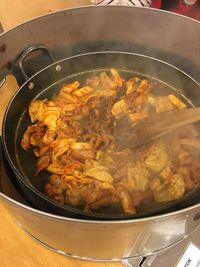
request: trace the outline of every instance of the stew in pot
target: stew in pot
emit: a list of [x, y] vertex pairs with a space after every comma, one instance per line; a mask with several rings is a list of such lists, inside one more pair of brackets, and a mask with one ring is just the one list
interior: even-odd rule
[[200, 140], [196, 125], [191, 124], [178, 129], [168, 135], [137, 149], [132, 150], [122, 142], [133, 130], [138, 121], [155, 113], [166, 112], [175, 109], [184, 109], [188, 105], [172, 91], [166, 93], [158, 83], [147, 78], [135, 77], [128, 79], [123, 78], [116, 69], [111, 69], [109, 73], [105, 72], [86, 80], [82, 86], [78, 81], [63, 85], [58, 94], [49, 99], [33, 100], [29, 106], [29, 113], [32, 124], [28, 126], [22, 138], [21, 145], [25, 151], [32, 151], [37, 159], [35, 175], [44, 170], [50, 172], [49, 177], [44, 189], [45, 194], [50, 198], [62, 204], [76, 207], [87, 212], [96, 212], [103, 207], [117, 205], [122, 213], [131, 214], [138, 213], [140, 206], [150, 202], [157, 203], [172, 201], [182, 198], [185, 194], [199, 185], [200, 181]]

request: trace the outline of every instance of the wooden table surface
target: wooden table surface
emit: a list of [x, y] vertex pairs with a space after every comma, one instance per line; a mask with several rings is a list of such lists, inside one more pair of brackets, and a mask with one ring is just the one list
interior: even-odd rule
[[[60, 266], [65, 267], [119, 267], [123, 265], [120, 263], [113, 263], [109, 262], [107, 263], [89, 262], [78, 260], [63, 256], [44, 247], [37, 243], [26, 234], [16, 223], [15, 219], [10, 212], [6, 209], [0, 200], [0, 266], [5, 267], [56, 267]], [[23, 0], [0, 0], [0, 22], [4, 30], [8, 30], [18, 24], [32, 18], [33, 17], [47, 13], [51, 11], [58, 10], [67, 7], [79, 5], [86, 5], [91, 2], [88, 0], [83, 1], [69, 0], [50, 0], [46, 1], [40, 0], [29, 1]], [[10, 98], [18, 86], [14, 77], [12, 76], [7, 77], [7, 83], [0, 90], [0, 127], [5, 108]]]

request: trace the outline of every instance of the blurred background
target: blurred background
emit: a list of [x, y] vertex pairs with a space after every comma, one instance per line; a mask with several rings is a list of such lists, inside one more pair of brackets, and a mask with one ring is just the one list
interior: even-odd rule
[[[58, 10], [73, 7], [88, 5], [92, 4], [92, 0], [47, 0], [49, 1], [39, 0], [30, 1], [22, 0], [1, 0], [0, 6], [1, 4], [0, 13], [0, 29], [5, 31], [25, 21], [44, 14]], [[181, 14], [200, 20], [200, 0], [152, 0], [152, 6], [156, 8], [160, 8]]]

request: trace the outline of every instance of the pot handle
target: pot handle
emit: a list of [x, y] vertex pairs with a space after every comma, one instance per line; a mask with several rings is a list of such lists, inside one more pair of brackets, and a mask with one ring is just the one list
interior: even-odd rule
[[18, 60], [19, 68], [26, 82], [29, 78], [29, 77], [26, 72], [24, 68], [24, 64], [23, 66], [24, 61], [28, 55], [29, 55], [35, 51], [39, 50], [43, 50], [48, 56], [52, 62], [53, 63], [57, 62], [56, 61], [56, 60], [53, 55], [51, 51], [44, 45], [40, 44], [35, 44], [37, 45], [33, 45], [29, 47], [21, 53]]
[[[139, 267], [148, 266], [152, 266], [151, 263], [152, 265], [154, 258], [155, 260], [156, 254], [153, 255], [151, 256], [152, 255], [145, 257], [140, 257], [140, 256], [136, 258], [129, 258], [122, 260], [122, 265], [123, 263], [124, 267]], [[147, 262], [147, 266], [146, 264]]]

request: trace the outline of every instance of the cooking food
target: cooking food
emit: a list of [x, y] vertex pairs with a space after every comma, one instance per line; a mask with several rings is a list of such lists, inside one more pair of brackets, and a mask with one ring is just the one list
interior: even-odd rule
[[73, 206], [87, 212], [101, 212], [101, 208], [117, 206], [122, 213], [131, 214], [140, 212], [140, 206], [150, 202], [160, 203], [180, 199], [188, 192], [197, 187], [200, 181], [200, 156], [199, 152], [200, 140], [196, 126], [192, 124], [180, 128], [172, 133], [143, 147], [133, 150], [126, 146], [126, 142], [122, 142], [134, 131], [134, 126], [140, 120], [154, 113], [166, 112], [175, 109], [183, 109], [188, 106], [173, 92], [167, 93], [162, 92], [162, 88], [157, 92], [157, 83], [142, 77], [123, 78], [116, 69], [111, 69], [110, 73], [104, 72], [99, 75], [86, 80], [84, 85], [80, 85], [79, 81], [75, 81], [62, 87], [57, 95], [50, 100], [46, 99], [37, 99], [32, 101], [29, 106], [29, 113], [32, 124], [28, 126], [23, 136], [21, 143], [22, 148], [26, 151], [32, 150], [37, 159], [35, 176], [42, 171], [50, 173], [44, 189], [45, 194], [50, 198], [62, 204]]

